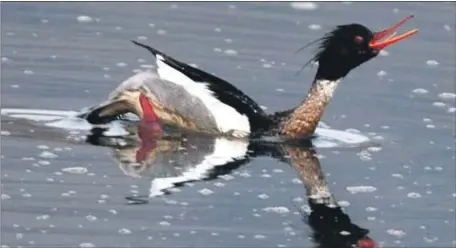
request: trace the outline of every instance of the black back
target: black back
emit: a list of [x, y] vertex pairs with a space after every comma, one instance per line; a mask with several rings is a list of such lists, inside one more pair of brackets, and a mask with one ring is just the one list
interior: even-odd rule
[[133, 43], [146, 49], [151, 52], [155, 56], [160, 55], [164, 58], [164, 62], [185, 75], [195, 82], [207, 84], [209, 89], [213, 92], [214, 96], [223, 103], [232, 107], [242, 114], [244, 114], [248, 117], [251, 127], [251, 132], [253, 133], [261, 129], [266, 129], [270, 124], [270, 120], [262, 108], [253, 100], [230, 83], [222, 79], [182, 62], [178, 61], [171, 57], [151, 47], [132, 40]]

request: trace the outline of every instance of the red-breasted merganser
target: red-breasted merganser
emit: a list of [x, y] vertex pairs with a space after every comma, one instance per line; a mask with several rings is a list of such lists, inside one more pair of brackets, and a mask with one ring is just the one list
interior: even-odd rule
[[94, 108], [83, 116], [92, 124], [102, 124], [113, 120], [119, 116], [128, 112], [133, 113], [143, 120], [148, 120], [152, 123], [159, 122], [176, 126], [193, 131], [242, 138], [259, 135], [277, 135], [293, 138], [309, 137], [313, 134], [340, 81], [353, 69], [377, 56], [381, 50], [388, 46], [415, 34], [418, 30], [414, 29], [397, 36], [395, 31], [414, 16], [408, 16], [392, 26], [378, 32], [373, 32], [361, 24], [350, 24], [338, 26], [319, 40], [319, 50], [311, 61], [318, 62], [318, 69], [314, 80], [306, 98], [299, 106], [293, 109], [272, 114], [268, 114], [254, 101], [234, 86], [224, 80], [175, 59], [153, 48], [135, 41], [132, 43], [145, 48], [155, 56], [157, 67], [156, 72], [141, 72], [124, 81], [120, 86], [111, 93], [108, 101]]

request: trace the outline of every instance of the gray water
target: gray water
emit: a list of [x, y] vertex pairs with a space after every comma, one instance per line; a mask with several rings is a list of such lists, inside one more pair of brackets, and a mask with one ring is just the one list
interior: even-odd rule
[[[296, 9], [289, 3], [1, 3], [1, 107], [38, 108], [60, 110], [77, 110], [104, 100], [112, 89], [138, 69], [148, 69], [153, 62], [151, 55], [130, 43], [130, 39], [140, 40], [182, 60], [228, 80], [267, 108], [270, 112], [295, 106], [304, 97], [315, 70], [306, 68], [298, 77], [295, 72], [311, 57], [312, 49], [292, 55], [302, 45], [319, 37], [338, 24], [360, 22], [375, 30], [385, 27], [410, 14], [417, 16], [407, 27], [420, 29], [420, 34], [387, 49], [387, 54], [374, 59], [354, 71], [345, 79], [322, 119], [336, 129], [353, 129], [381, 137], [381, 149], [317, 149], [325, 179], [331, 191], [353, 223], [370, 231], [368, 236], [384, 247], [455, 247], [455, 180], [454, 97], [455, 87], [455, 4], [442, 2], [428, 3], [317, 3], [317, 9]], [[120, 169], [113, 149], [66, 140], [68, 133], [2, 117], [1, 156], [2, 204], [1, 244], [6, 247], [28, 246], [37, 247], [114, 247], [174, 247], [178, 246], [209, 247], [315, 247], [311, 237], [314, 231], [302, 218], [296, 207], [307, 203], [305, 190], [292, 166], [267, 156], [256, 158], [229, 173], [233, 178], [228, 180], [222, 178], [185, 185], [167, 195], [149, 199], [148, 204], [132, 205], [124, 198], [135, 194], [147, 196], [150, 185], [149, 178], [128, 176]], [[88, 171], [79, 175], [61, 171], [69, 167], [84, 167]], [[355, 193], [346, 189], [353, 186], [367, 186], [375, 191]], [[76, 18], [83, 15], [91, 17], [89, 22], [81, 22]], [[265, 211], [269, 207], [280, 207], [289, 211]]]

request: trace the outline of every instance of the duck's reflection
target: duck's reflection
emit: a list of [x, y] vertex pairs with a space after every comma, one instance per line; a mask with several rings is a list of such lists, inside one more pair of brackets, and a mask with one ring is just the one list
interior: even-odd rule
[[[129, 127], [130, 136], [126, 137], [105, 137], [102, 129], [94, 129], [92, 134], [88, 138], [88, 142], [92, 144], [112, 147], [121, 169], [127, 176], [152, 178], [149, 197], [170, 193], [170, 189], [183, 186], [187, 182], [203, 180], [211, 180], [228, 173], [249, 162], [252, 158], [260, 156], [269, 156], [287, 162], [299, 173], [299, 177], [305, 187], [309, 206], [311, 211], [303, 214], [303, 219], [313, 230], [313, 239], [318, 247], [358, 247], [362, 248], [375, 247], [375, 243], [367, 235], [369, 231], [352, 223], [350, 217], [342, 211], [335, 198], [330, 192], [326, 182], [317, 157], [310, 141], [300, 144], [284, 144], [237, 140], [222, 137], [216, 138], [199, 134], [187, 133], [175, 133], [171, 135], [155, 135], [151, 132], [147, 132], [147, 126], [140, 123], [137, 127]], [[142, 198], [128, 197], [128, 199], [138, 204], [148, 202]]]

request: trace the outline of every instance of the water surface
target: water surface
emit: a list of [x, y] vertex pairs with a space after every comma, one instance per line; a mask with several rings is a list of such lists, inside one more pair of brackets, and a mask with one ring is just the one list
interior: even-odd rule
[[[380, 56], [352, 72], [343, 82], [322, 119], [335, 129], [358, 131], [381, 140], [381, 148], [316, 149], [325, 182], [354, 225], [369, 231], [367, 236], [386, 247], [449, 247], [455, 244], [454, 206], [455, 202], [454, 96], [455, 90], [455, 3], [317, 3], [316, 8], [296, 9], [289, 3], [221, 3], [2, 3], [1, 108], [77, 110], [97, 103], [106, 98], [109, 92], [138, 69], [144, 70], [154, 66], [150, 54], [129, 43], [132, 38], [153, 46], [185, 62], [192, 63], [233, 83], [272, 112], [294, 106], [305, 96], [315, 69], [305, 69], [298, 77], [294, 74], [311, 57], [312, 48], [293, 56], [298, 48], [339, 24], [360, 22], [374, 29], [384, 28], [412, 12], [416, 17], [409, 27], [418, 27], [421, 34], [387, 49], [387, 56]], [[2, 245], [11, 247], [22, 246], [173, 247], [191, 246], [200, 247], [315, 247], [311, 237], [321, 229], [302, 220], [301, 206], [316, 207], [307, 201], [308, 188], [304, 187], [294, 163], [279, 160], [267, 154], [253, 158], [219, 178], [195, 182], [170, 190], [169, 194], [148, 199], [147, 204], [129, 204], [125, 196], [149, 196], [152, 176], [147, 173], [140, 177], [120, 165], [113, 148], [87, 144], [77, 133], [72, 133], [2, 116], [2, 156], [1, 169], [2, 191]], [[331, 223], [322, 223], [322, 230], [333, 231]]]

